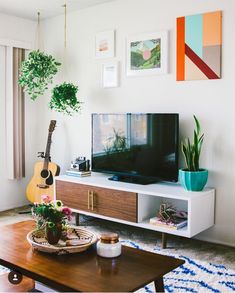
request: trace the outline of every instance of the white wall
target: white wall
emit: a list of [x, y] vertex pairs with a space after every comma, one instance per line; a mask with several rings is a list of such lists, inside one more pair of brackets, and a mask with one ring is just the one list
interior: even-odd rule
[[[216, 187], [216, 226], [197, 236], [202, 239], [235, 245], [235, 233], [233, 233], [235, 224], [234, 210], [235, 206], [235, 145], [234, 100], [235, 36], [234, 32], [235, 22], [234, 14], [235, 8], [235, 1], [231, 0], [195, 0], [118, 0], [117, 1], [68, 14], [68, 58], [67, 69], [64, 75], [58, 76], [58, 80], [68, 80], [79, 83], [81, 97], [84, 102], [82, 114], [76, 117], [68, 118], [60, 114], [52, 114], [46, 109], [49, 98], [49, 94], [41, 101], [45, 106], [44, 132], [42, 133], [41, 148], [44, 147], [49, 119], [55, 117], [58, 121], [58, 126], [54, 135], [52, 150], [53, 160], [62, 166], [63, 172], [69, 165], [70, 160], [79, 155], [90, 155], [91, 132], [90, 123], [90, 113], [95, 112], [178, 112], [180, 116], [180, 128], [182, 137], [191, 135], [193, 127], [192, 115], [196, 114], [200, 120], [205, 134], [205, 142], [201, 162], [202, 166], [209, 169], [210, 173], [208, 185]], [[223, 49], [222, 64], [223, 78], [219, 80], [184, 82], [175, 82], [175, 27], [176, 17], [216, 10], [223, 10]], [[125, 70], [125, 40], [128, 35], [145, 32], [151, 32], [169, 29], [170, 37], [170, 73], [166, 75], [134, 78], [126, 77]], [[115, 60], [121, 60], [121, 87], [114, 89], [102, 89], [100, 85], [102, 61], [94, 59], [94, 40], [96, 32], [103, 31], [108, 29], [116, 29], [117, 51]], [[63, 55], [63, 15], [44, 22], [44, 42], [46, 50], [61, 60]]]
[[[37, 142], [37, 135], [38, 121], [36, 115], [38, 104], [32, 102], [28, 99], [26, 99], [26, 165], [26, 178], [22, 180], [7, 180], [6, 164], [5, 157], [6, 159], [5, 144], [5, 115], [4, 90], [1, 86], [0, 93], [0, 160], [1, 164], [0, 171], [0, 184], [1, 188], [0, 205], [0, 211], [24, 205], [28, 202], [25, 197], [25, 188], [28, 181], [32, 174], [32, 168], [33, 164], [36, 160]], [[35, 22], [2, 14], [0, 14], [0, 39], [6, 39], [30, 43], [34, 44], [35, 32]], [[1, 75], [5, 72], [2, 67]]]

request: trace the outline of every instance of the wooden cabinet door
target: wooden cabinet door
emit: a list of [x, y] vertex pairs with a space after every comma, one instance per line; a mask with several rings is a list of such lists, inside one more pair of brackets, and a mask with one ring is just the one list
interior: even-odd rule
[[87, 211], [92, 213], [114, 218], [120, 219], [128, 221], [137, 222], [137, 194], [135, 193], [97, 187], [75, 183], [61, 181], [57, 180], [56, 183], [56, 198], [62, 200], [64, 204], [71, 208], [81, 210]]
[[88, 198], [89, 186], [80, 184], [62, 181], [57, 180], [59, 181], [56, 181], [56, 199], [62, 200], [63, 204], [71, 208], [76, 209], [87, 211], [90, 211], [88, 205]]
[[92, 212], [107, 216], [124, 220], [128, 221], [137, 222], [137, 194], [135, 193], [116, 190], [104, 188], [92, 187], [91, 190], [91, 198], [90, 203], [93, 195], [93, 207], [91, 204]]

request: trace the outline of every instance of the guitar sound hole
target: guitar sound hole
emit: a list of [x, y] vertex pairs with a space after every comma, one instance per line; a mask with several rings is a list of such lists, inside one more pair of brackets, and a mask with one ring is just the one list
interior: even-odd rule
[[42, 170], [41, 173], [41, 177], [44, 178], [48, 178], [49, 174], [49, 171], [47, 170]]

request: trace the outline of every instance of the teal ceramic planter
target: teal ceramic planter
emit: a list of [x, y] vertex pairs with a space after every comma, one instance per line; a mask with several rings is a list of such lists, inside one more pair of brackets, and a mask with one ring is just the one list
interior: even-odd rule
[[207, 182], [208, 178], [208, 170], [202, 169], [199, 171], [192, 172], [184, 169], [180, 169], [179, 172], [179, 180], [181, 184], [186, 190], [191, 191], [202, 191]]

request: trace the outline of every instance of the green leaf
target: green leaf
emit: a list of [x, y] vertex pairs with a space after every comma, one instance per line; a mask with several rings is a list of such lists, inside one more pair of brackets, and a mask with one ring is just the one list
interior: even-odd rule
[[199, 169], [199, 162], [202, 146], [204, 139], [204, 134], [200, 135], [200, 131], [201, 131], [199, 122], [195, 115], [192, 117], [194, 117], [196, 128], [193, 133], [193, 143], [191, 143], [189, 138], [185, 139], [185, 142], [182, 142], [181, 147], [182, 152], [184, 156], [185, 160], [188, 170], [193, 171], [198, 171]]
[[194, 115], [193, 115], [195, 121], [196, 127], [196, 131], [198, 136], [200, 133], [200, 124], [196, 116]]
[[18, 81], [19, 85], [23, 87], [25, 92], [27, 92], [31, 99], [34, 100], [45, 93], [48, 88], [48, 84], [52, 82], [55, 74], [58, 72], [58, 68], [62, 63], [57, 62], [53, 57], [37, 50], [38, 51], [31, 51], [27, 59], [22, 62], [20, 69], [20, 76]]
[[54, 87], [52, 91], [52, 96], [49, 104], [49, 108], [56, 111], [70, 116], [80, 111], [82, 102], [77, 99], [77, 97], [78, 87], [71, 83], [67, 83], [65, 82], [61, 84]]

